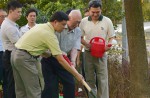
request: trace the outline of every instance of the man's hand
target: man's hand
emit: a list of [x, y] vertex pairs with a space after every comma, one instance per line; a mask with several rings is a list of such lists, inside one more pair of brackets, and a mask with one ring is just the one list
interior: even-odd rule
[[77, 74], [75, 77], [79, 82], [82, 82], [83, 78], [84, 79], [82, 75], [81, 74]]
[[107, 44], [105, 47], [105, 51], [107, 51], [111, 49], [112, 44]]
[[72, 61], [71, 63], [75, 68], [76, 66], [76, 65], [75, 61]]
[[86, 48], [90, 49], [91, 48], [91, 44], [87, 43], [85, 45]]

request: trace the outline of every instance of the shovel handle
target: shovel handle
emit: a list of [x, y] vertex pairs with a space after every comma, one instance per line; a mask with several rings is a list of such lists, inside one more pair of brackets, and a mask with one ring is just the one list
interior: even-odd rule
[[83, 84], [90, 93], [92, 90], [87, 83], [83, 80], [82, 81]]

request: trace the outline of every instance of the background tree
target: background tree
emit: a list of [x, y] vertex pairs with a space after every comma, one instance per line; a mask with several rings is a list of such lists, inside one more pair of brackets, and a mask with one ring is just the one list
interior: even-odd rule
[[126, 21], [127, 33], [129, 49], [130, 65], [130, 97], [128, 98], [149, 98], [150, 96], [149, 86], [150, 86], [148, 83], [148, 64], [147, 57], [146, 46], [144, 32], [143, 24], [143, 20], [142, 9], [141, 0], [124, 0], [125, 10]]
[[150, 21], [150, 2], [146, 1], [148, 2], [144, 2], [142, 3], [143, 13], [144, 21]]
[[102, 14], [108, 17], [112, 20], [114, 25], [118, 24], [121, 20], [124, 15], [124, 14], [122, 10], [122, 2], [121, 1], [113, 0], [102, 0]]
[[[33, 4], [37, 2], [39, 0], [16, 0], [18, 1], [24, 5], [25, 4]], [[0, 8], [5, 8], [7, 4], [7, 2], [11, 1], [13, 0], [0, 0]]]
[[[82, 13], [84, 13], [84, 9], [87, 8], [88, 2], [91, 0], [49, 0], [51, 1], [47, 0], [17, 0], [19, 1], [23, 4], [24, 8], [23, 9], [23, 17], [18, 21], [19, 25], [24, 25], [22, 24], [27, 21], [23, 21], [25, 20], [24, 15], [25, 12], [28, 8], [33, 7], [37, 8], [39, 11], [39, 16], [37, 18], [37, 23], [41, 23], [45, 22], [49, 19], [49, 15], [50, 17], [54, 12], [59, 10], [66, 11], [66, 10], [71, 8], [80, 9]], [[112, 19], [115, 25], [120, 19], [121, 21], [122, 14], [119, 13], [122, 13], [121, 10], [121, 3], [119, 2], [114, 1], [116, 0], [111, 1], [113, 0], [107, 0], [107, 3], [106, 1], [105, 3], [106, 0], [103, 0], [104, 2], [102, 2], [103, 8], [102, 6], [103, 11], [103, 15], [105, 15]], [[0, 0], [0, 8], [5, 8], [7, 4], [8, 1], [12, 1], [10, 0]], [[114, 5], [116, 6], [113, 6]]]

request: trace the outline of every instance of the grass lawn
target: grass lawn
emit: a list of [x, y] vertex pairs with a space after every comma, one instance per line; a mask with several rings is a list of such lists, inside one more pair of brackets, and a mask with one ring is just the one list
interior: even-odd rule
[[0, 85], [0, 92], [2, 89], [2, 85]]
[[63, 96], [59, 96], [59, 98], [63, 98]]

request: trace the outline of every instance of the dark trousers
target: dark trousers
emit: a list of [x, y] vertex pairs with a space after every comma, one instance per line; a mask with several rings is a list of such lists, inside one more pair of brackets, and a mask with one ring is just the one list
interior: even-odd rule
[[4, 94], [4, 98], [16, 98], [15, 91], [15, 87], [13, 75], [12, 67], [10, 62], [11, 52], [11, 51], [6, 50], [3, 54], [2, 60], [4, 69], [3, 72], [3, 82], [5, 86], [4, 89], [5, 87]]
[[47, 58], [43, 58], [41, 61], [42, 65], [42, 69], [45, 85], [44, 89], [42, 93], [42, 98], [59, 98], [59, 97], [58, 82], [59, 84], [58, 78], [59, 78], [63, 86], [63, 94], [64, 94], [63, 98], [75, 98], [75, 84], [73, 76], [59, 64], [59, 63], [55, 58], [51, 56], [52, 57]]
[[2, 84], [3, 72], [2, 59], [3, 51], [0, 51], [0, 84]]
[[[3, 92], [6, 92], [6, 83], [3, 76], [4, 75], [4, 67], [3, 67], [3, 62], [2, 63], [3, 51], [0, 51], [0, 82], [2, 84]], [[3, 98], [6, 98], [4, 95]], [[5, 94], [4, 94], [5, 95]]]

